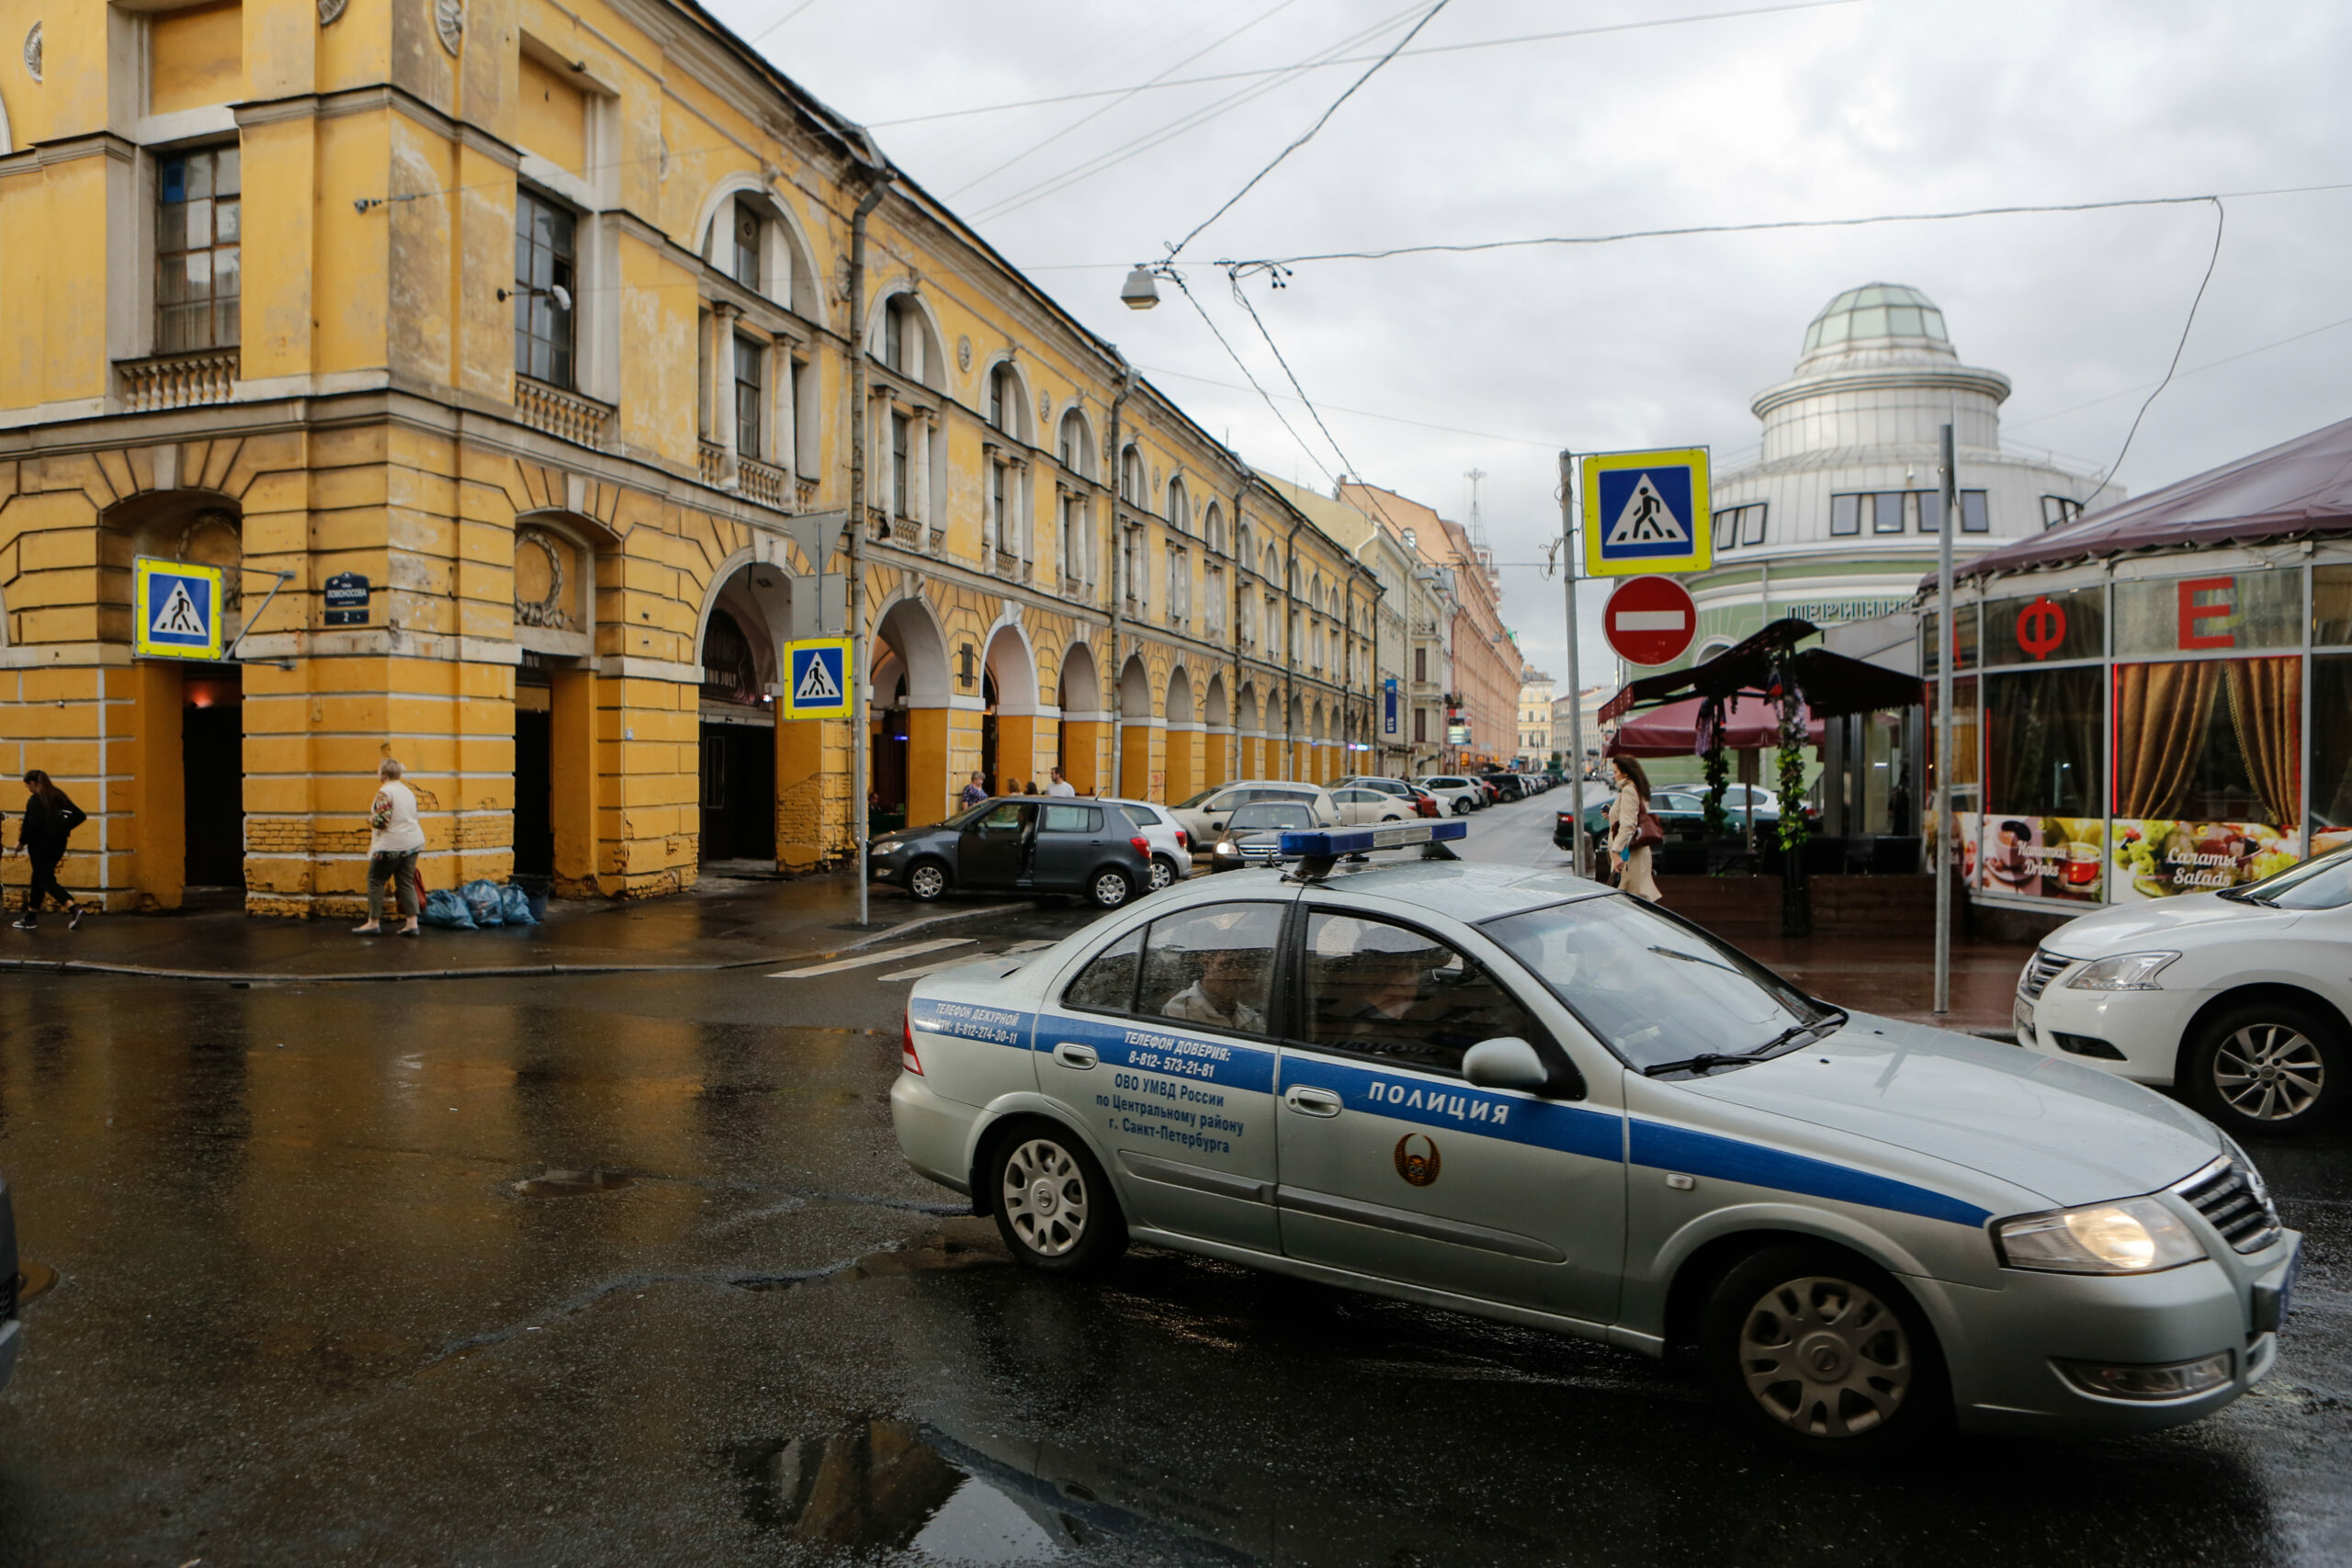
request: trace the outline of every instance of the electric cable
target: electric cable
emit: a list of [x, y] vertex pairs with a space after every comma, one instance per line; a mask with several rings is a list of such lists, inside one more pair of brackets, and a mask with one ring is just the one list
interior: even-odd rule
[[[2352, 317], [2345, 317], [2239, 352], [2211, 360], [2179, 372], [2180, 377], [2193, 376], [2351, 324]], [[2018, 421], [2003, 420], [2004, 434], [2071, 415], [2142, 391], [2145, 387], [2132, 387], [2048, 413]], [[1185, 377], [1182, 373], [1161, 370], [1153, 373], [1197, 380], [1204, 378]]]
[[1340, 482], [1286, 417], [1213, 320], [1181, 276], [1170, 271], [1170, 279], [1193, 307], [1218, 343], [1234, 361], [1250, 385], [1299, 447], [1335, 487]]
[[1234, 207], [1290, 155], [1313, 139], [1344, 104], [1450, 4], [1450, 0], [1437, 0], [1396, 45], [1367, 68], [1353, 83], [1341, 92], [1307, 130], [1283, 149], [1236, 192], [1168, 252], [1168, 259], [1172, 261], [1198, 234]]
[[2225, 230], [2226, 209], [2222, 197], [2211, 197], [2216, 216], [2216, 228], [2209, 263], [2192, 301], [2179, 338], [2164, 377], [2140, 407], [2115, 459], [2095, 482], [2092, 495], [2118, 472], [2148, 409], [2174, 378], [2203, 298], [2217, 265]]

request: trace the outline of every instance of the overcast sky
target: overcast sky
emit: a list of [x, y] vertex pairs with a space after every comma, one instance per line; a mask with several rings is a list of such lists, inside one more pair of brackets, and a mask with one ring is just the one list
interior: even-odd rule
[[[1285, 288], [1244, 285], [1345, 456], [1315, 429], [1214, 262], [1394, 245], [2352, 183], [2352, 6], [2150, 0], [1873, 0], [1397, 58], [1369, 80], [1319, 133], [1183, 252], [1192, 288], [1307, 444], [1294, 440], [1180, 296], [1136, 314], [1116, 300], [1124, 272], [1204, 220], [1364, 70], [1361, 62], [921, 123], [889, 123], [988, 105], [1385, 51], [1428, 9], [1429, 0], [720, 0], [716, 12], [832, 107], [871, 126], [887, 153], [1250, 461], [1324, 489], [1345, 468], [1466, 519], [1471, 469], [1484, 469], [1483, 518], [1500, 561], [1535, 562], [1558, 528], [1555, 452], [1707, 444], [1722, 469], [1753, 458], [1759, 434], [1748, 400], [1791, 372], [1807, 321], [1838, 291], [1875, 279], [1915, 285], [1941, 305], [1961, 357], [2012, 378], [2004, 441], [2105, 468], [2172, 355], [2214, 239], [2211, 205], [1299, 265]], [[2352, 190], [2231, 199], [2222, 252], [2174, 381], [2147, 414], [2118, 476], [2133, 494], [2352, 414]], [[1752, 9], [1760, 0], [1451, 0], [1408, 50]], [[1506, 568], [1504, 615], [1536, 664], [1564, 674], [1561, 593], [1536, 570]], [[1603, 653], [1587, 618], [1587, 670]]]

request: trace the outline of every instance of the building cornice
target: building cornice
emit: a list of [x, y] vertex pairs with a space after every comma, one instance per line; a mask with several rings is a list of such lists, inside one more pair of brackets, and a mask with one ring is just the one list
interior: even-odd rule
[[1996, 404], [2006, 400], [2011, 390], [2010, 379], [1997, 371], [1963, 366], [1941, 367], [1913, 363], [1909, 365], [1820, 372], [1792, 378], [1758, 392], [1750, 404], [1752, 413], [1760, 420], [1791, 404], [1837, 393], [1890, 390], [1930, 390], [1964, 391], [1988, 397]]

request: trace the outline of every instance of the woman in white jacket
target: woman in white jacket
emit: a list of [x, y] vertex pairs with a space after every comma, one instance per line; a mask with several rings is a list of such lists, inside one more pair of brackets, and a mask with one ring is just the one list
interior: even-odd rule
[[1619, 791], [1608, 812], [1610, 849], [1619, 859], [1619, 886], [1624, 890], [1653, 902], [1663, 902], [1653, 875], [1651, 846], [1632, 847], [1642, 814], [1649, 809], [1651, 788], [1640, 762], [1628, 756], [1611, 760]]
[[402, 782], [403, 767], [399, 761], [386, 756], [379, 764], [379, 788], [373, 798], [368, 816], [370, 837], [367, 890], [368, 912], [367, 922], [353, 929], [356, 935], [380, 932], [386, 882], [392, 884], [398, 910], [405, 921], [399, 934], [408, 938], [419, 936], [419, 912], [416, 887], [416, 861], [424, 844], [414, 792]]

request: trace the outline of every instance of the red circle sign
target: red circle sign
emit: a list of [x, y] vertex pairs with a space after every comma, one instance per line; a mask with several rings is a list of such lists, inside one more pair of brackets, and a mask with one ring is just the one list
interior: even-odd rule
[[1655, 666], [1670, 662], [1688, 649], [1696, 636], [1696, 607], [1690, 595], [1675, 579], [1649, 574], [1625, 580], [1611, 593], [1603, 615], [1609, 646], [1632, 665]]

